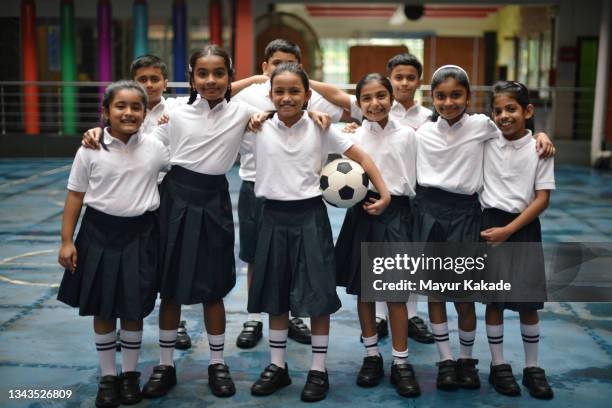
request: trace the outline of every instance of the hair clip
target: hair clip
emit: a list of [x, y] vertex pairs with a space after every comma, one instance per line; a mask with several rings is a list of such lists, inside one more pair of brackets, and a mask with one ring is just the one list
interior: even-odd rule
[[432, 76], [432, 78], [441, 70], [447, 68], [454, 68], [459, 70], [463, 72], [468, 79], [469, 82], [469, 77], [466, 71], [458, 65], [448, 64], [449, 65], [444, 65], [435, 70]]
[[192, 73], [190, 72], [192, 72], [192, 67], [189, 63], [188, 66], [188, 72]]

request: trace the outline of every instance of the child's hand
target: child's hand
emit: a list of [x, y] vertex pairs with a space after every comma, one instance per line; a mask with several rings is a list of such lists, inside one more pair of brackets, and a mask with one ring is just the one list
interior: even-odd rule
[[65, 269], [69, 270], [73, 273], [75, 272], [77, 265], [77, 252], [75, 247], [72, 242], [70, 243], [62, 244], [60, 249], [58, 261]]
[[342, 128], [342, 132], [347, 133], [355, 133], [359, 126], [356, 122], [350, 122], [352, 123], [347, 123], [343, 129]]
[[364, 211], [371, 215], [379, 215], [383, 213], [390, 203], [391, 198], [388, 194], [387, 196], [381, 196], [381, 198], [377, 199], [373, 197], [369, 197], [363, 205]]
[[485, 239], [488, 243], [493, 244], [494, 247], [505, 241], [512, 235], [511, 232], [504, 227], [493, 227], [495, 228], [490, 228], [480, 232], [481, 237]]
[[328, 114], [316, 111], [308, 111], [309, 116], [321, 129], [325, 130], [329, 127], [331, 123], [331, 119], [329, 115]]
[[271, 78], [266, 75], [260, 74], [262, 75], [255, 75], [251, 78], [254, 80], [254, 83], [264, 83], [266, 82]]
[[170, 118], [168, 114], [163, 114], [158, 121], [158, 125], [168, 124]]
[[88, 130], [84, 133], [81, 145], [86, 148], [91, 149], [98, 150], [100, 147], [100, 139], [102, 134], [102, 130], [99, 126]]
[[252, 115], [247, 126], [247, 130], [253, 132], [257, 132], [261, 130], [264, 121], [268, 119], [269, 115], [269, 112], [259, 112]]
[[554, 156], [556, 150], [552, 142], [548, 136], [544, 132], [540, 132], [535, 135], [536, 137], [536, 150], [540, 158], [544, 159], [549, 158]]

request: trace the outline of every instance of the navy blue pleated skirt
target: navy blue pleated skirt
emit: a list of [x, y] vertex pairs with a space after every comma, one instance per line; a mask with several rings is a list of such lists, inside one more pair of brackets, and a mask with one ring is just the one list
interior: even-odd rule
[[335, 261], [332, 233], [326, 208], [320, 197], [296, 201], [279, 201], [267, 200], [264, 204], [261, 230], [258, 238], [252, 283], [249, 289], [248, 309], [250, 313], [266, 312], [272, 315], [279, 315], [289, 311], [296, 317], [313, 317], [331, 314], [338, 310], [341, 304], [336, 292]]
[[[411, 206], [409, 196], [392, 196], [391, 203], [381, 215], [373, 216], [364, 211], [362, 207], [363, 202], [348, 209], [335, 247], [336, 261], [336, 275], [337, 285], [345, 287], [348, 294], [361, 295], [361, 242], [411, 242], [412, 223]], [[377, 193], [369, 192], [366, 198], [373, 197], [380, 197]]]
[[[544, 258], [541, 242], [541, 229], [540, 220], [536, 219], [508, 238], [507, 242], [500, 246], [488, 249], [485, 273], [488, 280], [495, 281], [502, 278], [511, 283], [513, 288], [512, 297], [520, 295], [526, 299], [540, 299], [545, 300], [547, 295]], [[509, 213], [499, 209], [492, 208], [483, 210], [482, 217], [482, 230], [495, 227], [504, 227], [521, 214], [515, 213]], [[539, 310], [544, 307], [544, 302], [535, 301], [517, 302], [513, 301], [507, 302], [496, 301], [490, 302], [500, 308], [521, 312]]]
[[256, 198], [254, 191], [254, 182], [247, 181], [243, 181], [239, 192], [238, 209], [240, 245], [239, 252], [239, 258], [246, 263], [254, 263], [258, 235], [261, 224], [263, 204], [265, 200], [262, 198]]
[[85, 316], [97, 316], [107, 320], [119, 318], [130, 320], [140, 320], [150, 314], [154, 307], [156, 298], [159, 278], [158, 257], [159, 241], [157, 215], [152, 211], [136, 217], [119, 217], [110, 215], [89, 207], [85, 211], [75, 243], [77, 251], [77, 267], [74, 273], [65, 270], [58, 294], [58, 300], [71, 306], [79, 308], [79, 314]]
[[226, 175], [207, 175], [191, 171], [175, 165], [164, 179], [161, 188], [160, 219], [161, 259], [161, 275], [160, 297], [181, 304], [204, 303], [223, 299], [234, 286], [236, 281], [234, 250], [234, 229], [231, 203]]

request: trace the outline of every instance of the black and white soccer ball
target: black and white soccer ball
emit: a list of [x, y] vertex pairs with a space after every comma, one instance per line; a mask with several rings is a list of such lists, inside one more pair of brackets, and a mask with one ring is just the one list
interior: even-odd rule
[[320, 186], [325, 201], [334, 206], [344, 208], [350, 208], [364, 199], [368, 191], [369, 179], [363, 168], [357, 163], [349, 159], [341, 158], [332, 161], [324, 166], [321, 173]]

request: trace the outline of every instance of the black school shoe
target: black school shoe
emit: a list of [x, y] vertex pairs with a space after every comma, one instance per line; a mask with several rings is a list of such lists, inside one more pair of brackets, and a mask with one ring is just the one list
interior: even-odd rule
[[540, 399], [552, 399], [554, 396], [553, 392], [545, 376], [545, 370], [539, 367], [528, 367], [523, 369], [523, 375], [522, 384], [527, 387], [531, 396]]
[[149, 379], [142, 389], [142, 396], [145, 398], [159, 398], [167, 394], [177, 383], [176, 370], [174, 366], [158, 365], [153, 368], [153, 371]]
[[392, 364], [391, 371], [391, 376], [390, 378], [391, 382], [395, 387], [398, 394], [404, 397], [418, 397], [421, 393], [419, 385], [416, 379], [412, 365], [407, 363], [403, 363], [401, 364]]
[[140, 372], [133, 371], [131, 372], [126, 372], [122, 373], [119, 377], [120, 383], [120, 401], [122, 405], [133, 405], [138, 403], [142, 400], [142, 396], [140, 386]]
[[456, 363], [457, 369], [457, 377], [458, 383], [461, 388], [468, 389], [476, 389], [480, 388], [480, 380], [478, 374], [478, 370], [476, 366], [479, 360], [470, 358], [463, 359], [459, 358]]
[[322, 400], [326, 398], [329, 387], [328, 373], [315, 370], [309, 370], [306, 382], [301, 394], [301, 400], [305, 402], [316, 402]]
[[112, 375], [102, 376], [99, 382], [98, 390], [95, 402], [96, 407], [103, 408], [109, 408], [118, 407], [120, 404], [119, 377]]
[[310, 330], [306, 324], [304, 323], [302, 319], [296, 317], [289, 320], [288, 333], [288, 337], [302, 344], [311, 344], [311, 334]]
[[415, 316], [408, 320], [408, 336], [418, 342], [426, 344], [434, 344], [434, 339], [433, 334], [430, 332], [425, 323], [420, 317]]
[[268, 365], [261, 374], [259, 379], [251, 386], [251, 394], [257, 396], [264, 396], [269, 395], [286, 386], [291, 385], [291, 380], [288, 373], [288, 367], [285, 362], [285, 367], [281, 368], [273, 364]]
[[519, 386], [512, 372], [511, 366], [508, 364], [501, 364], [490, 367], [489, 382], [498, 393], [509, 396], [519, 396], [521, 393]]
[[453, 360], [445, 360], [435, 364], [438, 366], [438, 372], [436, 384], [437, 388], [442, 390], [449, 391], [453, 391], [458, 389], [459, 385], [457, 377], [457, 371], [456, 362]]
[[236, 340], [237, 347], [244, 349], [249, 349], [255, 347], [258, 343], [262, 337], [263, 322], [257, 321], [248, 321], [243, 324], [243, 328]]
[[213, 364], [208, 366], [208, 382], [213, 394], [218, 397], [229, 397], [235, 394], [236, 391], [235, 386], [230, 374], [229, 367], [224, 364]]
[[384, 377], [383, 360], [381, 355], [376, 356], [368, 356], [363, 359], [362, 365], [358, 374], [356, 382], [358, 386], [363, 387], [374, 387], [380, 384], [382, 378]]
[[185, 350], [189, 349], [192, 345], [191, 339], [186, 329], [186, 321], [181, 321], [177, 330], [177, 335], [175, 347], [176, 349]]

